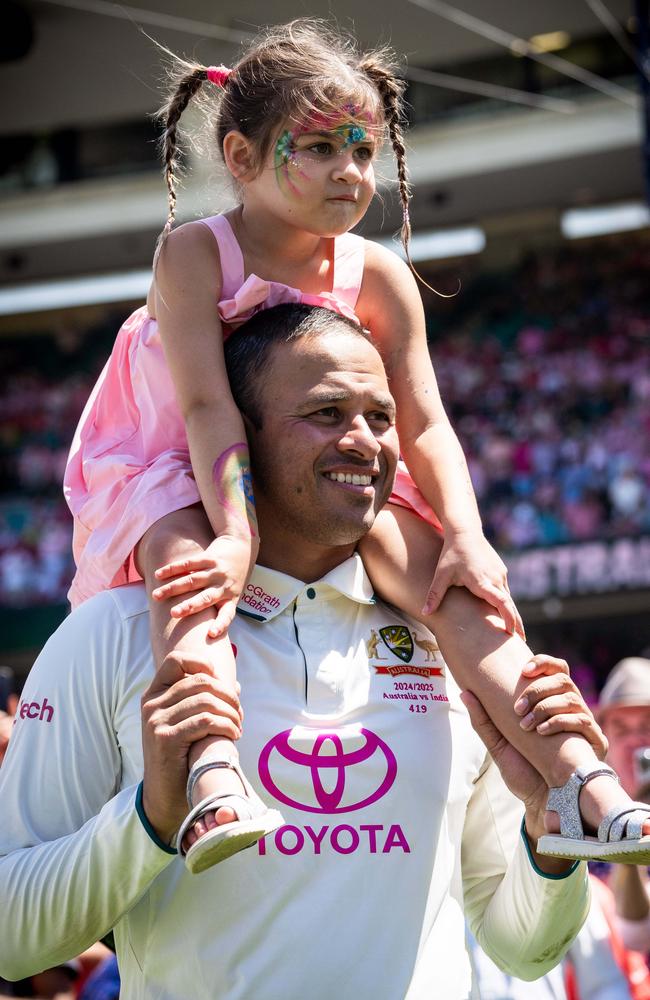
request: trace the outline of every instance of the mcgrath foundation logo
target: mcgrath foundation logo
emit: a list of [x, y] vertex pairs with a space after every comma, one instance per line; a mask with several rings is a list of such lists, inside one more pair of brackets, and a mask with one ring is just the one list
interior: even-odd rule
[[[383, 797], [391, 789], [397, 774], [397, 761], [390, 747], [372, 731], [356, 726], [353, 732], [343, 730], [328, 732], [300, 729], [287, 730], [273, 737], [262, 750], [259, 760], [259, 776], [266, 790], [278, 801], [301, 811], [330, 814], [350, 812], [365, 808]], [[358, 792], [350, 793], [348, 779], [354, 777], [354, 787], [358, 790], [361, 779], [364, 790], [360, 798]], [[300, 794], [311, 801], [302, 801], [296, 798], [296, 788], [306, 790]], [[342, 735], [348, 745], [344, 747]]]

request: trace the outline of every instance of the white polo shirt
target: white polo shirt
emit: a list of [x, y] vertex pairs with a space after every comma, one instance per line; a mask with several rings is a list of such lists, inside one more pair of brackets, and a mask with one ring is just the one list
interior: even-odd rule
[[142, 771], [140, 698], [153, 673], [145, 592], [141, 585], [118, 588], [89, 600], [72, 614], [49, 641], [27, 680], [0, 783], [3, 818], [0, 836], [0, 975], [18, 978], [71, 957], [114, 928], [124, 996], [128, 1000], [288, 1000], [464, 998], [471, 993], [471, 968], [464, 941], [464, 912], [482, 947], [513, 974], [532, 979], [557, 963], [586, 916], [589, 895], [584, 864], [564, 878], [544, 878], [532, 867], [520, 830], [522, 807], [507, 791], [474, 731], [432, 637], [423, 627], [375, 601], [359, 557], [353, 557], [311, 586], [259, 566], [247, 587], [231, 630], [245, 710], [245, 730], [239, 746], [243, 768], [262, 798], [283, 812], [286, 825], [258, 845], [195, 877], [179, 857], [163, 849], [147, 826], [138, 797]]

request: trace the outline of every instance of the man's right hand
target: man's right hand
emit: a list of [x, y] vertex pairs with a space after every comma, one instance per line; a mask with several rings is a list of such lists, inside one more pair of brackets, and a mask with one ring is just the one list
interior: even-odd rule
[[207, 737], [218, 736], [237, 741], [241, 734], [242, 712], [237, 692], [212, 675], [211, 660], [176, 650], [168, 655], [141, 699], [144, 765], [143, 804], [146, 815], [156, 833], [164, 843], [170, 843], [188, 811], [185, 791], [188, 773], [188, 753], [193, 744]]

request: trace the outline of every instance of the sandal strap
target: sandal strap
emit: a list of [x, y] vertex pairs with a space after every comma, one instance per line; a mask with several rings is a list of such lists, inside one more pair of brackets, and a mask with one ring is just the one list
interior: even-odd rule
[[217, 810], [222, 807], [232, 808], [238, 818], [235, 822], [254, 818], [266, 810], [260, 800], [250, 799], [236, 793], [213, 793], [200, 801], [192, 808], [183, 821], [176, 835], [175, 842], [180, 854], [186, 854], [182, 847], [185, 836], [198, 820], [202, 818], [206, 813]]
[[625, 839], [639, 839], [643, 837], [643, 825], [650, 817], [650, 809], [647, 804], [643, 804], [637, 803], [637, 805], [643, 805], [643, 809], [638, 809], [632, 816], [628, 818]]
[[560, 820], [560, 832], [562, 836], [580, 840], [584, 840], [584, 832], [579, 805], [579, 797], [581, 789], [592, 779], [599, 776], [608, 776], [618, 781], [618, 776], [612, 768], [604, 764], [591, 767], [582, 765], [576, 769], [563, 786], [550, 788], [547, 803], [547, 809], [557, 812]]
[[623, 809], [619, 807], [614, 807], [606, 814], [598, 828], [598, 840], [602, 842], [618, 842], [625, 839], [637, 839], [642, 836], [643, 823], [650, 817], [650, 807], [647, 803], [637, 802], [632, 802], [629, 806]]
[[228, 768], [235, 771], [247, 793], [249, 793], [250, 787], [243, 774], [236, 758], [228, 756], [221, 756], [212, 758], [195, 763], [189, 772], [186, 789], [186, 795], [189, 808], [192, 810], [193, 806], [193, 793], [195, 785], [201, 775], [212, 769], [224, 768]]

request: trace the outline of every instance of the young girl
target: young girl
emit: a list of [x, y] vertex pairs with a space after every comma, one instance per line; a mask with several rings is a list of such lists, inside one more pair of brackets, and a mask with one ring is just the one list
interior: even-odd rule
[[[157, 667], [169, 656], [185, 671], [201, 670], [208, 646], [222, 690], [219, 732], [207, 725], [191, 748], [187, 815], [176, 840], [190, 870], [200, 871], [257, 840], [283, 822], [278, 812], [264, 808], [241, 772], [233, 742], [240, 733], [240, 716], [227, 698], [235, 683], [235, 664], [226, 632], [259, 546], [244, 424], [231, 396], [223, 362], [223, 337], [254, 312], [288, 300], [319, 304], [368, 326], [383, 356], [396, 402], [402, 455], [419, 490], [404, 469], [399, 472], [391, 504], [359, 547], [378, 594], [435, 630], [457, 682], [477, 695], [505, 736], [533, 762], [549, 786], [565, 785], [549, 801], [571, 838], [550, 843], [554, 853], [650, 861], [649, 812], [632, 814], [632, 804], [585, 740], [568, 734], [540, 737], [531, 718], [520, 721], [509, 708], [530, 652], [515, 632], [523, 629], [507, 588], [505, 567], [484, 537], [464, 457], [442, 407], [428, 352], [422, 303], [411, 270], [394, 254], [349, 232], [363, 217], [375, 192], [374, 163], [385, 135], [395, 154], [403, 214], [402, 241], [408, 255], [409, 196], [402, 122], [402, 86], [383, 52], [360, 55], [353, 44], [318, 22], [300, 21], [273, 29], [230, 70], [186, 64], [166, 109], [164, 156], [170, 213], [161, 237], [148, 304], [128, 319], [81, 419], [66, 472], [66, 496], [75, 517], [75, 553], [79, 567], [70, 595], [74, 605], [100, 590], [143, 577], [151, 596], [152, 642]], [[238, 208], [173, 230], [176, 200], [177, 125], [194, 95], [210, 101], [216, 144], [240, 196]], [[499, 610], [498, 625], [479, 612], [460, 628], [445, 621], [443, 594], [452, 585], [463, 586]], [[610, 813], [630, 812], [632, 840], [612, 844], [602, 828], [603, 843], [585, 848], [580, 817], [593, 829]], [[155, 808], [144, 789], [144, 808], [155, 830]], [[620, 841], [628, 816], [624, 816], [613, 838]], [[442, 550], [432, 581], [440, 530]], [[557, 829], [558, 817], [550, 814], [548, 827]], [[502, 656], [495, 670], [494, 649]]]

